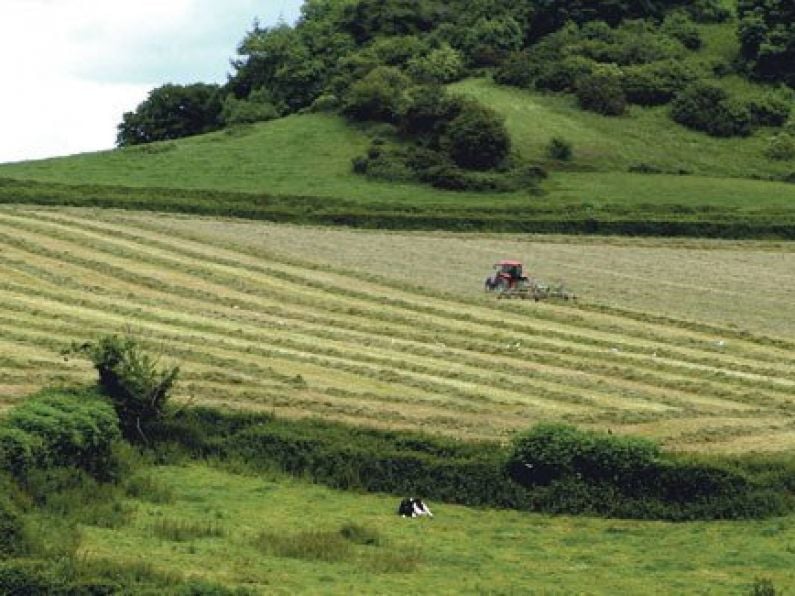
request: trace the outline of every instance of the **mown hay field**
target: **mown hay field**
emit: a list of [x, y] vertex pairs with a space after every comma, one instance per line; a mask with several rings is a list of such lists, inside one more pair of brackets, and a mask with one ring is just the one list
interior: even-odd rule
[[[87, 362], [60, 354], [69, 343], [131, 328], [147, 345], [183, 368], [177, 399], [240, 408], [255, 408], [289, 416], [320, 416], [380, 427], [413, 428], [471, 438], [504, 438], [541, 420], [564, 420], [580, 425], [655, 436], [671, 449], [720, 451], [781, 450], [795, 447], [795, 374], [792, 327], [795, 255], [789, 245], [612, 241], [349, 232], [104, 211], [7, 208], [0, 210], [0, 400], [7, 405], [43, 385], [90, 382], [94, 376]], [[498, 301], [483, 295], [480, 288], [491, 261], [500, 256], [522, 257], [543, 278], [563, 277], [582, 295], [577, 303]]]

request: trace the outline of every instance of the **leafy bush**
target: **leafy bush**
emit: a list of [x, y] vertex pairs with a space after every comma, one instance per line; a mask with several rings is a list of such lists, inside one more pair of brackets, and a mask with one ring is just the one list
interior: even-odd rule
[[670, 14], [666, 17], [660, 30], [667, 35], [679, 41], [685, 47], [691, 50], [697, 50], [701, 48], [702, 44], [702, 40], [698, 29], [685, 12], [678, 11]]
[[0, 495], [0, 561], [4, 558], [21, 555], [28, 551], [29, 546], [21, 513], [4, 495]]
[[138, 342], [131, 336], [120, 337], [116, 335], [102, 337], [95, 342], [90, 342], [80, 345], [73, 345], [72, 350], [84, 354], [91, 360], [99, 375], [99, 387], [111, 400], [116, 411], [123, 435], [130, 440], [146, 440], [145, 431], [150, 424], [164, 415], [171, 390], [178, 377], [179, 367], [171, 367], [158, 370], [158, 360], [143, 351]]
[[743, 105], [731, 99], [727, 93], [721, 88], [708, 83], [699, 82], [691, 85], [681, 92], [673, 101], [671, 115], [676, 122], [693, 129], [705, 132], [713, 136], [721, 137], [738, 136], [748, 136], [751, 131], [751, 117], [748, 109]]
[[476, 67], [491, 66], [496, 66], [503, 60], [505, 56], [522, 48], [523, 42], [523, 31], [518, 22], [512, 16], [500, 16], [491, 15], [480, 18], [467, 29], [460, 44], [468, 60], [469, 64]]
[[121, 147], [179, 138], [208, 132], [220, 127], [221, 102], [218, 85], [210, 85], [198, 83], [188, 86], [167, 84], [152, 90], [145, 101], [138, 106], [135, 111], [124, 113], [122, 122], [118, 127], [117, 145]]
[[547, 154], [553, 159], [564, 161], [568, 161], [572, 159], [573, 153], [572, 143], [560, 137], [553, 137], [547, 147]]
[[522, 483], [547, 485], [554, 480], [571, 476], [598, 481], [609, 480], [618, 484], [626, 483], [636, 474], [654, 466], [660, 450], [656, 444], [645, 439], [596, 434], [578, 430], [570, 426], [559, 424], [540, 424], [527, 433], [520, 436], [514, 442], [513, 459], [524, 465], [527, 471], [522, 474]]
[[531, 62], [530, 58], [526, 52], [514, 52], [509, 55], [495, 71], [493, 76], [496, 83], [504, 85], [509, 85], [521, 88], [530, 88], [538, 74], [538, 66]]
[[363, 121], [367, 120], [389, 122], [397, 122], [400, 114], [407, 102], [406, 93], [411, 84], [408, 77], [395, 67], [380, 66], [374, 69], [362, 79], [353, 83], [343, 99], [342, 112], [351, 119]]
[[739, 33], [742, 56], [756, 77], [764, 80], [782, 81], [795, 89], [795, 28], [791, 27], [795, 19], [795, 4], [790, 0], [738, 0]]
[[428, 44], [422, 38], [415, 35], [402, 35], [391, 37], [380, 37], [375, 39], [364, 51], [374, 57], [379, 65], [397, 67], [402, 69], [406, 67], [413, 61], [428, 54], [429, 50]]
[[444, 87], [437, 85], [423, 85], [415, 88], [410, 92], [407, 105], [400, 119], [399, 130], [405, 136], [416, 139], [432, 148], [438, 148], [440, 139], [450, 122], [459, 115], [463, 106], [463, 100], [448, 94]]
[[721, 0], [692, 0], [691, 2], [685, 3], [684, 8], [694, 21], [701, 23], [720, 23], [729, 20], [732, 16], [731, 10], [726, 7]]
[[20, 474], [28, 474], [33, 467], [66, 466], [77, 466], [100, 478], [113, 477], [118, 463], [114, 453], [114, 445], [120, 438], [118, 420], [113, 408], [99, 397], [84, 393], [72, 394], [50, 391], [32, 397], [10, 411], [5, 426], [13, 431], [4, 433], [7, 445], [14, 445], [6, 453], [11, 455], [13, 469]]
[[223, 103], [220, 118], [225, 125], [244, 124], [272, 120], [279, 117], [279, 113], [267, 94], [262, 91], [255, 91], [246, 99], [237, 99], [232, 95], [228, 95]]
[[442, 46], [431, 51], [426, 56], [416, 57], [409, 61], [407, 66], [409, 74], [415, 79], [424, 83], [434, 83], [445, 84], [459, 80], [463, 76], [465, 71], [463, 58], [460, 52], [447, 44], [443, 44]]
[[35, 466], [37, 458], [43, 449], [43, 440], [39, 437], [12, 426], [2, 425], [0, 429], [0, 467], [17, 478], [23, 478], [31, 468]]
[[505, 160], [511, 148], [511, 139], [504, 124], [504, 120], [491, 109], [476, 103], [468, 101], [463, 104], [460, 113], [447, 125], [441, 144], [456, 164], [463, 168], [481, 170], [494, 168]]
[[617, 67], [610, 67], [602, 65], [591, 74], [584, 76], [577, 80], [576, 87], [576, 93], [580, 106], [587, 110], [610, 116], [617, 116], [623, 114], [626, 109], [627, 101], [622, 86], [622, 73]]
[[661, 105], [669, 102], [688, 85], [697, 79], [697, 75], [685, 65], [677, 61], [663, 61], [645, 65], [630, 66], [623, 69], [622, 87], [629, 102], [641, 105]]
[[[367, 176], [371, 178], [395, 183], [400, 182], [408, 182], [416, 180], [416, 173], [406, 164], [404, 156], [399, 153], [389, 152], [381, 152], [366, 159], [366, 166], [364, 172]], [[356, 169], [356, 162], [354, 166]]]
[[320, 95], [317, 99], [316, 98], [310, 107], [311, 112], [334, 112], [339, 108], [340, 102], [337, 96], [330, 93]]
[[750, 113], [753, 123], [760, 126], [766, 126], [779, 127], [784, 125], [788, 120], [792, 106], [792, 100], [791, 96], [787, 98], [773, 94], [763, 96], [752, 99], [747, 102], [747, 107]]
[[770, 137], [764, 150], [765, 156], [772, 160], [785, 161], [795, 159], [795, 135], [782, 132]]
[[575, 91], [579, 81], [592, 75], [598, 64], [592, 60], [581, 56], [571, 56], [556, 62], [551, 62], [542, 67], [535, 81], [535, 87], [540, 90], [559, 91]]

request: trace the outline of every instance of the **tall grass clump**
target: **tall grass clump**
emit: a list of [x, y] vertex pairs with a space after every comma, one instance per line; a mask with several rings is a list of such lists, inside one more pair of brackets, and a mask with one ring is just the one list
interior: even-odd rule
[[154, 535], [162, 539], [180, 542], [189, 541], [202, 538], [216, 538], [225, 536], [226, 532], [224, 528], [216, 522], [203, 520], [202, 521], [178, 519], [163, 518], [156, 521], [152, 524], [152, 531]]
[[265, 530], [257, 535], [253, 544], [262, 552], [279, 557], [329, 562], [335, 562], [347, 559], [352, 555], [352, 546], [350, 541], [339, 532], [333, 531], [309, 530], [292, 534], [283, 534]]
[[383, 540], [381, 535], [377, 530], [354, 523], [349, 523], [342, 526], [339, 533], [347, 540], [355, 544], [371, 546], [378, 546], [382, 544]]

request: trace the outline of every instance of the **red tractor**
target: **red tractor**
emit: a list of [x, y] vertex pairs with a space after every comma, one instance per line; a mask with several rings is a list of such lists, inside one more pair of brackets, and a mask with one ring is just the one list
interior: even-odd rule
[[486, 291], [495, 291], [501, 294], [506, 293], [526, 293], [530, 286], [529, 278], [523, 275], [523, 263], [513, 260], [502, 260], [494, 265], [495, 273], [485, 280], [485, 287]]

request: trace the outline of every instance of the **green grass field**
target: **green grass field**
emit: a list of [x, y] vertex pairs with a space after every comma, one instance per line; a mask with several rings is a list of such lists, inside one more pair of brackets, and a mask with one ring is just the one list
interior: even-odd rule
[[[550, 230], [548, 222], [595, 219], [601, 221], [686, 222], [699, 225], [689, 235], [716, 235], [704, 223], [758, 227], [754, 230], [716, 233], [729, 236], [774, 234], [769, 227], [792, 225], [795, 185], [767, 180], [791, 174], [793, 163], [767, 161], [761, 153], [770, 131], [760, 130], [748, 139], [715, 139], [672, 124], [662, 108], [633, 108], [626, 117], [609, 118], [577, 110], [572, 97], [535, 93], [497, 86], [484, 79], [472, 79], [452, 86], [454, 91], [474, 96], [505, 115], [517, 150], [527, 160], [544, 162], [552, 172], [541, 197], [522, 192], [495, 194], [440, 191], [425, 185], [380, 183], [352, 173], [351, 159], [365, 152], [370, 140], [365, 130], [349, 127], [340, 117], [323, 114], [303, 114], [265, 123], [176, 141], [40, 161], [0, 165], [0, 197], [3, 202], [69, 203], [73, 205], [128, 206], [153, 210], [233, 214], [269, 219], [406, 227]], [[574, 144], [575, 160], [569, 167], [547, 161], [543, 153], [552, 136], [563, 136]], [[649, 175], [628, 172], [631, 166], [648, 164], [668, 173]], [[242, 196], [206, 198], [198, 192], [239, 192]], [[259, 198], [263, 194], [283, 197], [274, 208], [274, 198]], [[22, 189], [17, 180], [39, 182]], [[322, 217], [306, 219], [309, 211], [322, 213]], [[650, 233], [638, 231], [630, 225], [624, 233]], [[383, 217], [368, 224], [362, 218]], [[521, 228], [517, 221], [530, 222]], [[651, 233], [666, 234], [663, 228]]]
[[[158, 467], [141, 472], [159, 497], [127, 500], [129, 519], [114, 529], [83, 525], [79, 554], [89, 560], [110, 558], [119, 563], [151, 565], [154, 570], [273, 594], [318, 593], [506, 594], [549, 593], [613, 594], [672, 593], [749, 593], [757, 580], [766, 579], [785, 593], [795, 587], [793, 517], [751, 522], [687, 523], [638, 522], [545, 516], [430, 503], [435, 519], [401, 519], [395, 515], [398, 499], [392, 496], [360, 495], [332, 490], [275, 475], [242, 476], [200, 465]], [[342, 537], [340, 529], [356, 524], [353, 542]]]
[[[557, 251], [560, 266], [538, 270], [545, 273], [568, 266], [566, 280], [576, 287], [582, 270], [584, 294], [578, 304], [498, 301], [481, 293], [482, 280], [495, 256], [514, 253], [536, 267], [534, 246], [487, 237], [455, 240], [443, 235], [393, 237], [389, 234], [336, 236], [321, 230], [109, 212], [3, 208], [0, 212], [0, 323], [3, 358], [0, 362], [0, 392], [8, 405], [41, 385], [89, 382], [93, 375], [86, 361], [63, 361], [59, 351], [70, 343], [131, 327], [148, 345], [184, 367], [178, 399], [270, 411], [289, 416], [321, 416], [371, 426], [420, 429], [464, 437], [504, 438], [543, 419], [658, 437], [668, 448], [727, 452], [785, 450], [795, 445], [791, 320], [792, 251], [765, 242], [749, 254], [717, 243], [691, 249], [647, 243], [646, 249], [620, 251], [622, 244], [573, 243]], [[675, 306], [660, 309], [659, 287], [675, 288], [698, 282], [700, 295], [667, 302]], [[737, 277], [762, 279], [758, 301], [719, 286]], [[619, 285], [610, 298], [601, 277], [623, 280], [634, 268], [636, 288], [624, 299]], [[433, 263], [442, 253], [450, 267], [441, 277]], [[376, 254], [376, 271], [356, 264]], [[698, 302], [712, 292], [723, 298], [706, 305]], [[588, 294], [598, 284], [604, 294]], [[756, 315], [743, 314], [756, 303]], [[556, 253], [554, 242], [542, 250]]]

